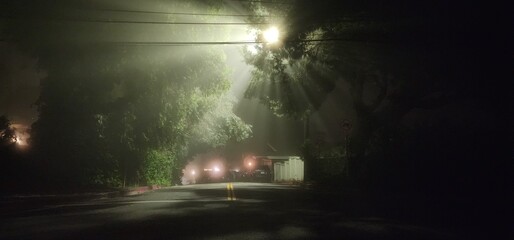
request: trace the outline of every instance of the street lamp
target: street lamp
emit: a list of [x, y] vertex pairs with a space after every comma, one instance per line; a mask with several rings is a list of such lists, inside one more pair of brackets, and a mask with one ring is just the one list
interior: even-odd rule
[[197, 171], [193, 170], [192, 169], [191, 174], [193, 178], [193, 179], [192, 183], [195, 184], [196, 184], [196, 172]]
[[278, 42], [279, 38], [279, 32], [277, 27], [273, 26], [263, 32], [263, 36], [265, 41], [266, 42], [270, 44], [274, 44], [274, 43]]

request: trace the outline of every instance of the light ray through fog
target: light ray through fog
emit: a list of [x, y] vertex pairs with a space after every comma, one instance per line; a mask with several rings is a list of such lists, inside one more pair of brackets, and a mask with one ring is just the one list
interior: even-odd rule
[[250, 83], [251, 73], [252, 67], [246, 64], [242, 55], [242, 50], [240, 46], [227, 46], [223, 48], [227, 58], [227, 64], [231, 72], [231, 81], [232, 83], [229, 92], [233, 94], [238, 100], [242, 99], [245, 91]]

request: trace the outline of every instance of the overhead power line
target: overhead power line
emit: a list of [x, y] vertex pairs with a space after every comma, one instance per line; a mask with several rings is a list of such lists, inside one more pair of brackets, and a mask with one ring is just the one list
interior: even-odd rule
[[293, 2], [297, 0], [285, 1], [279, 2], [275, 1], [257, 0], [227, 0], [230, 1], [240, 2], [249, 3], [264, 3], [269, 4], [286, 5], [291, 5], [296, 4]]
[[[124, 45], [137, 45], [160, 46], [184, 46], [205, 45], [236, 45], [259, 44], [269, 44], [264, 41], [165, 41], [159, 42], [131, 41], [129, 42], [104, 42], [105, 44]], [[316, 39], [300, 40], [296, 40], [284, 41], [291, 43], [317, 43], [340, 42], [353, 42], [361, 40], [353, 39], [332, 38], [328, 39]]]
[[[191, 46], [224, 45], [238, 45], [261, 44], [270, 44], [263, 41], [163, 41], [159, 42], [143, 41], [121, 41], [99, 42], [95, 42], [80, 42], [74, 43], [79, 45], [84, 44], [116, 45], [141, 46]], [[308, 40], [297, 40], [285, 41], [283, 42], [296, 43], [304, 43], [309, 44], [324, 43], [347, 42], [359, 42], [364, 41], [357, 39], [312, 39]], [[0, 39], [0, 42], [11, 42], [16, 41], [13, 39]]]
[[157, 11], [139, 10], [118, 9], [100, 8], [88, 8], [87, 10], [101, 11], [110, 12], [129, 13], [146, 14], [150, 14], [171, 15], [192, 16], [205, 16], [226, 17], [260, 17], [264, 18], [269, 17], [275, 17], [277, 16], [265, 15], [243, 14], [231, 14], [209, 13], [200, 13], [178, 12]]
[[[257, 23], [235, 22], [186, 22], [176, 21], [178, 22], [170, 21], [145, 21], [123, 20], [99, 19], [89, 19], [67, 18], [29, 18], [30, 20], [49, 21], [60, 21], [73, 22], [96, 23], [104, 23], [127, 24], [144, 24], [167, 25], [251, 25], [256, 24], [260, 25], [265, 24], [269, 23]], [[16, 19], [16, 17], [1, 17], [7, 19]]]
[[241, 41], [208, 41], [204, 42], [198, 41], [185, 41], [155, 42], [145, 42], [132, 41], [128, 42], [103, 42], [107, 44], [122, 45], [144, 45], [165, 46], [182, 46], [203, 45], [237, 45], [254, 44], [263, 43], [263, 42]]
[[[94, 23], [106, 23], [129, 24], [146, 24], [169, 25], [251, 25], [250, 23], [240, 22], [182, 22], [160, 21], [144, 21], [122, 20], [108, 20], [86, 19], [73, 19], [67, 20], [63, 19], [63, 21], [85, 22]], [[254, 24], [268, 24], [266, 23], [251, 23]], [[54, 20], [60, 21], [60, 19], [56, 19]]]

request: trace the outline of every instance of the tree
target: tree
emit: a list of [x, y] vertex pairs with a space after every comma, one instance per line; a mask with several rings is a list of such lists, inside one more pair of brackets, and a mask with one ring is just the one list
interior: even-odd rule
[[[436, 108], [469, 94], [469, 79], [479, 80], [469, 72], [483, 73], [482, 67], [491, 68], [490, 63], [469, 60], [478, 58], [468, 49], [469, 44], [479, 42], [481, 38], [471, 29], [467, 28], [470, 21], [480, 27], [486, 24], [473, 19], [471, 13], [478, 7], [474, 5], [447, 4], [443, 1], [408, 3], [397, 1], [385, 3], [378, 1], [325, 1], [321, 2], [298, 1], [286, 5], [263, 3], [251, 3], [247, 5], [253, 13], [274, 17], [257, 19], [249, 18], [250, 23], [270, 21], [281, 29], [283, 34], [280, 44], [261, 44], [258, 54], [247, 53], [247, 61], [256, 68], [246, 96], [258, 98], [278, 115], [303, 119], [310, 111], [315, 111], [338, 83], [348, 87], [355, 113], [351, 135], [351, 172], [354, 177], [366, 176], [366, 152], [370, 149], [371, 139], [378, 137], [386, 152], [384, 158], [391, 162], [391, 139], [397, 139], [400, 119], [414, 108]], [[262, 33], [268, 25], [256, 24], [256, 30]], [[490, 56], [480, 51], [480, 56]]]
[[212, 108], [207, 112], [204, 115], [194, 130], [191, 136], [191, 140], [197, 144], [207, 144], [209, 148], [214, 148], [226, 145], [229, 141], [238, 142], [243, 141], [251, 136], [251, 125], [245, 123], [236, 115], [232, 112], [235, 100], [228, 96], [223, 96], [223, 97], [215, 99], [216, 106]]
[[4, 148], [5, 147], [12, 144], [16, 141], [16, 137], [14, 128], [12, 127], [10, 122], [7, 116], [1, 114], [0, 119], [0, 147]]
[[[105, 41], [136, 41], [143, 31], [160, 30], [153, 40], [158, 41], [165, 35], [167, 41], [175, 39], [180, 41], [197, 40], [201, 34], [208, 39], [217, 36], [212, 28], [199, 26], [172, 26], [163, 33], [161, 28], [152, 25], [142, 29], [140, 25], [128, 24], [116, 28], [108, 24], [91, 24], [87, 26], [67, 21], [70, 17], [77, 18], [101, 18], [102, 14], [95, 11], [82, 12], [89, 7], [87, 3], [59, 1], [61, 5], [36, 2], [22, 6], [15, 3], [6, 4], [6, 9], [19, 14], [8, 25], [6, 35], [14, 38], [26, 50], [39, 57], [41, 67], [48, 72], [48, 77], [42, 80], [41, 96], [38, 101], [39, 119], [33, 126], [32, 142], [38, 154], [55, 176], [62, 176], [63, 182], [120, 186], [120, 185], [153, 183], [170, 184], [172, 179], [185, 160], [191, 145], [204, 141], [210, 146], [218, 146], [231, 139], [242, 139], [248, 136], [249, 127], [233, 114], [230, 104], [221, 104], [230, 86], [225, 58], [222, 49], [214, 47], [187, 48], [183, 46], [155, 47], [115, 45], [105, 44]], [[218, 11], [221, 6], [219, 1], [175, 1], [165, 5], [171, 9], [189, 11], [200, 9], [211, 12]], [[202, 20], [200, 16], [182, 16], [165, 21]], [[214, 137], [200, 138], [196, 133], [201, 126]], [[55, 18], [64, 19], [63, 21], [51, 21]], [[133, 17], [125, 14], [116, 17]], [[147, 14], [147, 20], [155, 16]]]
[[[38, 104], [40, 111], [40, 118], [34, 126], [34, 141], [49, 159], [61, 159], [57, 165], [62, 169], [61, 175], [73, 169], [91, 169], [83, 172], [85, 183], [89, 176], [95, 176], [95, 182], [99, 182], [97, 174], [109, 179], [117, 178], [105, 175], [109, 172], [118, 176], [118, 183], [123, 182], [135, 183], [145, 181], [163, 183], [164, 179], [156, 179], [156, 175], [172, 177], [171, 173], [160, 175], [148, 170], [150, 166], [170, 165], [180, 169], [183, 160], [188, 153], [188, 149], [191, 144], [204, 143], [212, 147], [223, 145], [231, 139], [241, 140], [249, 136], [250, 128], [232, 113], [232, 104], [225, 95], [229, 86], [226, 68], [221, 51], [214, 49], [193, 50], [172, 56], [156, 56], [154, 52], [150, 54], [141, 49], [123, 50], [128, 53], [121, 61], [117, 57], [117, 50], [102, 49], [102, 53], [110, 53], [108, 58], [99, 59], [97, 49], [73, 54], [73, 59], [55, 60], [65, 65], [46, 66], [51, 75], [44, 81], [42, 94]], [[186, 65], [197, 56], [204, 56], [194, 65]], [[170, 168], [151, 168], [165, 171]]]

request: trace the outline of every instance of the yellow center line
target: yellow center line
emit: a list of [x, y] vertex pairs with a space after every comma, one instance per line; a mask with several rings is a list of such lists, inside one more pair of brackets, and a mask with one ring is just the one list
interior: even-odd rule
[[231, 187], [233, 200], [237, 200], [236, 199], [234, 188], [232, 183], [231, 182]]
[[236, 200], [236, 199], [234, 191], [233, 184], [231, 183], [227, 183], [227, 195], [228, 193], [227, 199], [228, 201], [232, 201]]
[[230, 201], [231, 199], [230, 184], [231, 183], [227, 183], [227, 195], [228, 193], [227, 200]]

